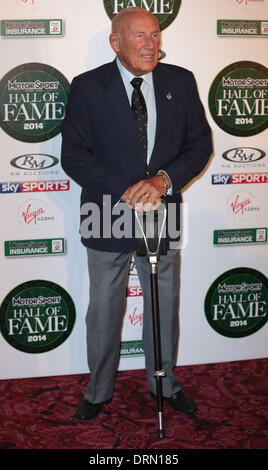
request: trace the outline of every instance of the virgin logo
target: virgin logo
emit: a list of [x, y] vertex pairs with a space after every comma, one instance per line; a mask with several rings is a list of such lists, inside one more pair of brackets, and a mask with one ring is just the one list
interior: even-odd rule
[[239, 194], [238, 194], [235, 199], [234, 202], [231, 202], [230, 206], [233, 213], [235, 214], [239, 213], [244, 214], [244, 208], [250, 204], [251, 204], [251, 200], [248, 198], [243, 200], [239, 200]]
[[24, 5], [33, 6], [37, 6], [38, 0], [18, 0], [18, 3]]
[[240, 5], [248, 5], [248, 0], [233, 0], [235, 4]]
[[22, 218], [25, 223], [28, 224], [32, 222], [35, 224], [37, 223], [37, 217], [45, 213], [45, 210], [42, 208], [38, 208], [34, 210], [31, 208], [31, 204], [28, 204], [26, 211], [23, 211], [22, 214]]
[[239, 7], [244, 7], [245, 11], [246, 10], [252, 6], [254, 7], [259, 6], [263, 7], [263, 2], [264, 4], [265, 0], [231, 0], [232, 4]]
[[143, 314], [144, 313], [137, 313], [137, 307], [135, 307], [133, 313], [131, 314], [129, 314], [128, 319], [129, 319], [132, 326], [134, 326], [138, 324], [140, 324], [140, 326], [142, 326]]
[[261, 208], [256, 201], [254, 195], [250, 192], [241, 190], [235, 192], [228, 198], [227, 203], [227, 207], [230, 214], [236, 217], [243, 219], [250, 217], [260, 212]]
[[19, 207], [18, 212], [18, 218], [20, 225], [27, 226], [31, 230], [38, 230], [42, 225], [46, 224], [52, 225], [55, 221], [55, 217], [50, 208], [44, 201], [37, 199], [28, 199]]

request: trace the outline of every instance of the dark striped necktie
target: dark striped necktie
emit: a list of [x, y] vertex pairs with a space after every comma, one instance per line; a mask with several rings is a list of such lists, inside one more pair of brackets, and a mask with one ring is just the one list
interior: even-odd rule
[[143, 80], [142, 78], [134, 78], [131, 82], [133, 87], [132, 100], [132, 110], [135, 124], [137, 131], [138, 136], [143, 148], [145, 158], [147, 161], [147, 121], [148, 119], [147, 114], [147, 110], [145, 101], [144, 97], [140, 88]]

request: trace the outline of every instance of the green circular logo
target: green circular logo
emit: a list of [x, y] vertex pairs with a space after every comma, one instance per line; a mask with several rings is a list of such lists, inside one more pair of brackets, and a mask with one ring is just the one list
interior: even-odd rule
[[0, 83], [0, 120], [1, 126], [6, 133], [17, 140], [27, 142], [40, 142], [45, 141], [57, 135], [60, 131], [60, 126], [65, 114], [65, 108], [70, 86], [66, 78], [57, 70], [51, 66], [39, 63], [27, 63], [16, 67], [8, 72], [2, 79]]
[[205, 300], [205, 314], [208, 322], [213, 329], [220, 334], [232, 338], [239, 338], [251, 335], [264, 326], [267, 321], [268, 285], [267, 277], [258, 271], [250, 268], [235, 268], [224, 273], [215, 280], [208, 291]]
[[249, 61], [240, 61], [232, 64], [224, 68], [215, 78], [211, 86], [208, 99], [210, 112], [216, 124], [226, 132], [232, 135], [243, 137], [252, 136], [264, 131], [268, 126], [267, 102], [268, 98], [268, 71], [266, 67], [260, 64]]
[[159, 23], [161, 31], [169, 26], [175, 19], [179, 11], [181, 4], [181, 0], [171, 0], [167, 1], [161, 0], [104, 0], [104, 5], [106, 12], [111, 20], [123, 9], [129, 7], [141, 7], [152, 13], [157, 19]]
[[44, 280], [32, 280], [19, 285], [12, 290], [5, 298], [0, 308], [0, 329], [2, 334], [7, 342], [16, 349], [28, 353], [41, 353], [53, 350], [62, 344], [69, 336], [73, 328], [75, 321], [75, 307], [72, 299], [68, 293], [60, 286], [52, 282]]

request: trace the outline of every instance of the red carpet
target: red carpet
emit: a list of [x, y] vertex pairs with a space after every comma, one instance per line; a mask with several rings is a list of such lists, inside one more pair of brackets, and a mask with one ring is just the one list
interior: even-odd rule
[[73, 417], [76, 406], [82, 397], [89, 375], [77, 375], [57, 377], [5, 380], [0, 381], [0, 449], [264, 449], [268, 448], [267, 410], [268, 372], [268, 359], [247, 361], [177, 367], [176, 371], [185, 392], [197, 402], [199, 410], [194, 418], [175, 413], [165, 403], [164, 416], [165, 439], [159, 440], [157, 436], [157, 425], [156, 404], [149, 397], [144, 370], [118, 372], [112, 403], [103, 409], [98, 417], [90, 423], [78, 423]]

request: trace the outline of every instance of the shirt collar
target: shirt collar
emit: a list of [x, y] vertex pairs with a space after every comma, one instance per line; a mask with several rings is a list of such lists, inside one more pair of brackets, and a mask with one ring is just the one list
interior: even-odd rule
[[[129, 84], [131, 81], [135, 76], [123, 66], [118, 57], [116, 58], [116, 62], [122, 77], [125, 82], [126, 80]], [[149, 72], [149, 73], [139, 76], [139, 78], [143, 78], [143, 79], [148, 85], [153, 87], [153, 81], [152, 72]]]

